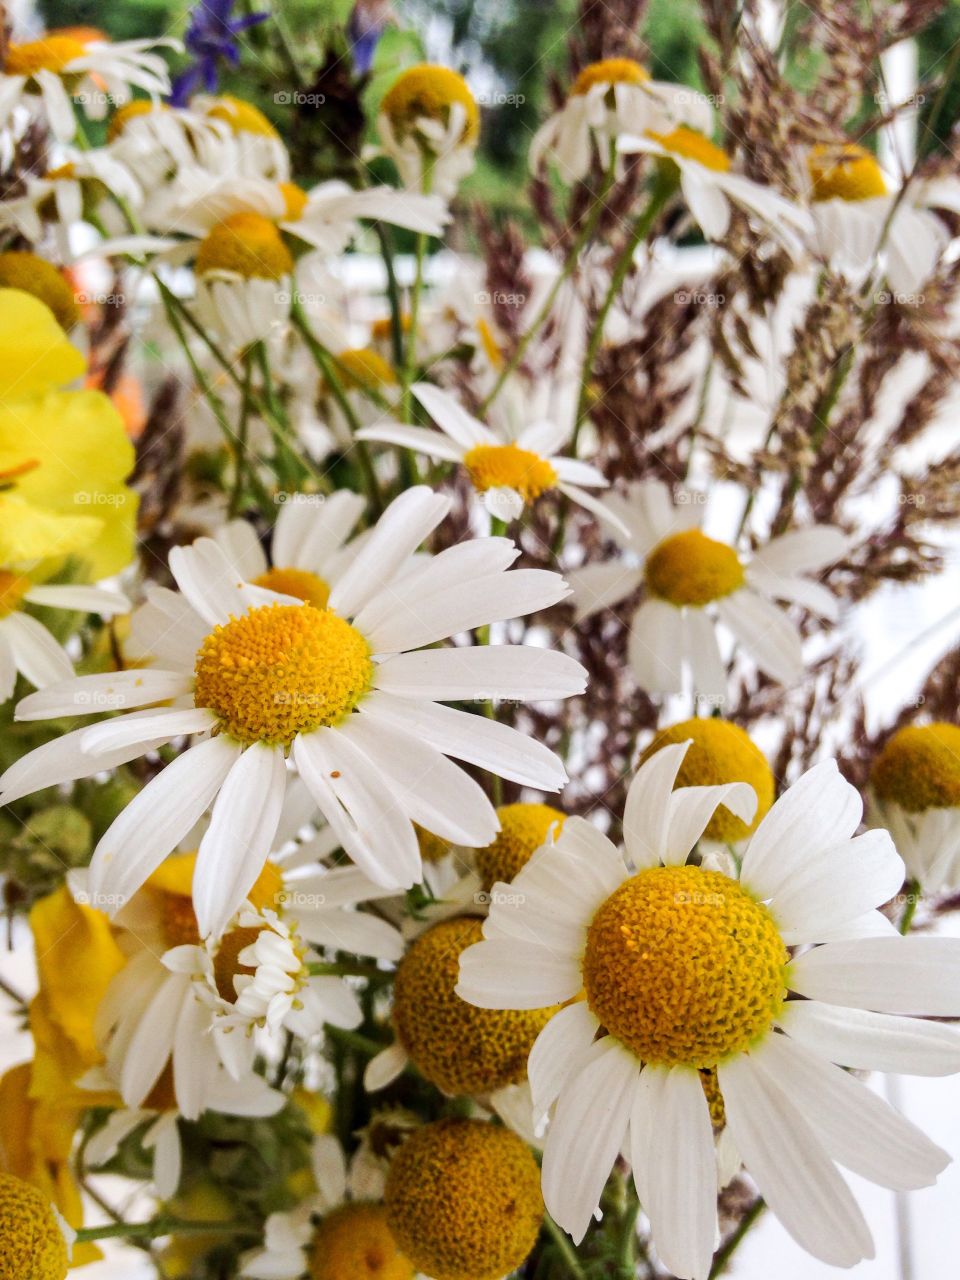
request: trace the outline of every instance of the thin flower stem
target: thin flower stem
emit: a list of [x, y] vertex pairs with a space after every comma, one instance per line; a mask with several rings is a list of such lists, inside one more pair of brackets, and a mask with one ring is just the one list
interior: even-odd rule
[[401, 377], [402, 389], [402, 416], [404, 421], [411, 421], [412, 403], [410, 388], [416, 374], [416, 345], [417, 341], [421, 299], [424, 279], [424, 259], [427, 242], [426, 233], [419, 233], [416, 240], [415, 255], [415, 274], [410, 298], [409, 319]]
[[239, 515], [243, 501], [244, 476], [247, 469], [247, 455], [249, 431], [249, 393], [253, 370], [253, 364], [249, 351], [244, 355], [245, 365], [244, 392], [242, 400], [236, 440], [234, 482], [229, 500], [228, 515], [233, 518]]
[[84, 1243], [110, 1239], [153, 1239], [164, 1236], [181, 1235], [236, 1234], [255, 1234], [256, 1230], [247, 1224], [236, 1222], [199, 1222], [166, 1217], [159, 1217], [148, 1222], [136, 1223], [119, 1222], [77, 1230], [77, 1242]]
[[403, 367], [404, 358], [403, 339], [403, 314], [399, 289], [394, 265], [391, 240], [388, 230], [382, 223], [378, 223], [375, 228], [378, 238], [387, 278], [387, 291], [391, 312], [391, 348], [394, 365], [398, 371]]
[[504, 364], [493, 387], [479, 407], [481, 413], [485, 413], [499, 394], [504, 384], [521, 363], [532, 340], [539, 332], [549, 317], [560, 289], [576, 268], [581, 252], [592, 237], [606, 206], [606, 200], [615, 180], [615, 165], [611, 164], [606, 172], [603, 184], [571, 248], [563, 265], [539, 311], [518, 342], [509, 360]]
[[901, 935], [906, 936], [910, 931], [912, 924], [921, 897], [920, 885], [915, 879], [909, 879], [906, 885], [906, 901], [904, 911], [898, 927]]
[[552, 1218], [549, 1213], [545, 1213], [543, 1223], [559, 1253], [569, 1269], [569, 1274], [579, 1280], [586, 1280], [586, 1272], [579, 1259], [571, 1242], [565, 1233]]
[[622, 1280], [636, 1280], [637, 1270], [637, 1237], [636, 1226], [640, 1208], [639, 1202], [635, 1202], [628, 1207], [624, 1215], [621, 1236], [619, 1263], [619, 1269]]
[[380, 969], [375, 965], [368, 965], [357, 963], [338, 963], [312, 962], [307, 967], [312, 976], [350, 976], [372, 978], [388, 979], [392, 977], [391, 973]]
[[387, 1046], [353, 1031], [327, 1024], [326, 1031], [328, 1038], [367, 1057], [374, 1057], [381, 1053]]
[[726, 1272], [729, 1264], [739, 1246], [766, 1207], [765, 1201], [759, 1196], [750, 1206], [744, 1214], [736, 1228], [716, 1254], [710, 1271], [708, 1280], [714, 1280]]

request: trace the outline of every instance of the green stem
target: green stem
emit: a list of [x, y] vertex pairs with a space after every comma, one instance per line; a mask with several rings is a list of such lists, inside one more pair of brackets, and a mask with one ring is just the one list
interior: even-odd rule
[[920, 899], [920, 886], [916, 880], [911, 879], [907, 881], [906, 888], [907, 896], [905, 908], [898, 927], [901, 935], [906, 936], [910, 931], [912, 924]]
[[560, 289], [576, 268], [581, 253], [595, 231], [606, 205], [606, 199], [614, 183], [616, 170], [615, 165], [611, 164], [606, 172], [603, 184], [571, 247], [566, 259], [547, 296], [531, 324], [521, 337], [508, 361], [504, 364], [493, 387], [480, 406], [481, 414], [485, 412], [498, 395], [504, 384], [520, 364], [531, 342], [549, 317]]
[[586, 1272], [570, 1240], [549, 1214], [545, 1212], [543, 1223], [559, 1253], [569, 1269], [571, 1275], [579, 1280], [586, 1280]]
[[403, 314], [398, 283], [394, 266], [391, 239], [385, 225], [377, 223], [376, 229], [387, 278], [387, 293], [390, 304], [391, 316], [391, 348], [394, 365], [398, 371], [403, 367], [404, 360], [403, 337]]
[[751, 1205], [745, 1213], [736, 1228], [716, 1254], [709, 1275], [709, 1280], [715, 1280], [727, 1271], [728, 1265], [740, 1244], [766, 1207], [763, 1198], [758, 1198]]
[[637, 1241], [636, 1224], [640, 1209], [639, 1201], [631, 1204], [624, 1215], [622, 1226], [619, 1259], [619, 1270], [622, 1280], [636, 1280], [637, 1268]]
[[245, 365], [244, 392], [241, 405], [241, 413], [236, 437], [234, 482], [229, 501], [228, 513], [231, 518], [238, 516], [243, 504], [243, 492], [244, 476], [247, 469], [247, 456], [249, 429], [249, 395], [253, 369], [253, 364], [248, 351], [244, 357]]
[[356, 963], [335, 963], [316, 962], [306, 965], [312, 976], [348, 976], [386, 979], [392, 976], [388, 971], [380, 969], [374, 965], [367, 965]]
[[237, 1222], [200, 1222], [164, 1217], [159, 1217], [148, 1222], [138, 1223], [119, 1222], [94, 1227], [82, 1228], [77, 1231], [77, 1243], [83, 1243], [109, 1239], [153, 1239], [164, 1236], [180, 1235], [233, 1234], [255, 1234], [255, 1229], [246, 1224]]
[[333, 1026], [328, 1024], [326, 1028], [326, 1033], [328, 1037], [339, 1044], [352, 1049], [366, 1057], [372, 1058], [381, 1053], [387, 1046], [353, 1031]]

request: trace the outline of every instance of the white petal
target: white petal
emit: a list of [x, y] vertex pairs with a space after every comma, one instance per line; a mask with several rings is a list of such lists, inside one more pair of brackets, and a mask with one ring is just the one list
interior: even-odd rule
[[370, 1060], [366, 1068], [363, 1079], [364, 1087], [368, 1092], [377, 1092], [386, 1087], [401, 1075], [408, 1063], [408, 1056], [398, 1041], [394, 1043]]
[[130, 604], [126, 597], [119, 592], [93, 586], [73, 585], [44, 585], [31, 587], [24, 598], [31, 603], [58, 608], [99, 614], [105, 618], [129, 612]]
[[464, 449], [468, 450], [479, 444], [495, 444], [500, 443], [489, 429], [466, 411], [452, 395], [428, 383], [420, 382], [413, 385], [413, 394], [447, 435]]
[[582, 987], [582, 973], [574, 958], [557, 954], [536, 943], [498, 938], [469, 946], [460, 956], [460, 976], [455, 991], [462, 999], [481, 1008], [506, 1009], [539, 1009], [568, 1000], [578, 994]]
[[127, 671], [83, 676], [66, 679], [28, 696], [18, 704], [15, 718], [24, 721], [95, 714], [141, 707], [170, 700], [190, 692], [193, 683], [192, 674], [174, 671], [136, 669]]
[[719, 807], [723, 805], [742, 821], [748, 824], [753, 819], [758, 804], [756, 793], [750, 784], [734, 782], [712, 786], [681, 787], [671, 795], [669, 805], [670, 813], [667, 840], [662, 860], [668, 865], [682, 865]]
[[623, 819], [624, 844], [630, 859], [636, 869], [641, 870], [657, 866], [664, 859], [668, 847], [672, 792], [678, 774], [689, 746], [689, 742], [671, 744], [658, 751], [640, 766], [628, 790]]
[[361, 496], [346, 490], [338, 490], [324, 500], [319, 508], [310, 508], [311, 520], [300, 529], [298, 540], [287, 538], [287, 510], [297, 507], [297, 502], [290, 503], [281, 515], [274, 533], [273, 551], [275, 563], [284, 566], [290, 565], [324, 575], [331, 557], [340, 551], [363, 513], [365, 502]]
[[486, 645], [419, 651], [396, 655], [377, 667], [374, 678], [375, 687], [398, 695], [424, 698], [434, 701], [452, 701], [505, 699], [544, 700], [574, 696], [584, 692], [586, 681], [585, 669], [574, 659], [556, 650], [524, 645]]
[[628, 660], [640, 687], [650, 693], [664, 693], [679, 692], [682, 688], [682, 666], [685, 647], [685, 636], [682, 611], [660, 599], [647, 599], [638, 609], [632, 621], [628, 645]]
[[172, 738], [202, 733], [212, 728], [216, 721], [215, 714], [204, 708], [165, 708], [152, 712], [136, 712], [114, 718], [81, 730], [80, 747], [86, 754], [97, 757], [150, 741], [169, 742]]
[[713, 1132], [709, 1110], [698, 1071], [676, 1067], [667, 1074], [660, 1093], [658, 1113], [653, 1117], [652, 1149], [647, 1160], [658, 1168], [651, 1178], [646, 1206], [657, 1251], [664, 1265], [678, 1276], [706, 1280], [710, 1268], [717, 1228], [717, 1182]]
[[725, 698], [728, 684], [726, 671], [721, 656], [714, 622], [703, 609], [689, 609], [685, 616], [686, 657], [692, 672], [694, 688], [702, 696], [719, 701]]
[[153, 1182], [158, 1196], [164, 1200], [171, 1198], [176, 1193], [180, 1181], [182, 1162], [182, 1152], [178, 1126], [174, 1115], [164, 1117], [152, 1127], [149, 1135], [145, 1135], [143, 1142], [145, 1148], [154, 1148]]
[[357, 431], [356, 438], [360, 440], [388, 443], [411, 449], [441, 461], [460, 462], [463, 456], [463, 449], [452, 442], [442, 433], [429, 429], [388, 421], [378, 421]]
[[960, 1027], [912, 1018], [834, 1006], [808, 1000], [786, 1002], [779, 1021], [792, 1039], [801, 1042], [833, 1062], [857, 1070], [871, 1070], [927, 1076], [941, 1076], [960, 1072]]
[[782, 684], [791, 685], [799, 680], [803, 672], [802, 650], [799, 632], [783, 610], [746, 587], [729, 596], [716, 602], [719, 617], [734, 634], [745, 651], [765, 674]]
[[631, 567], [622, 561], [614, 560], [608, 562], [589, 564], [581, 568], [568, 571], [565, 576], [571, 589], [576, 610], [576, 619], [579, 621], [599, 611], [616, 605], [636, 590], [643, 578], [642, 570]]
[[754, 555], [751, 565], [760, 565], [778, 575], [785, 576], [817, 572], [840, 559], [848, 549], [851, 541], [841, 530], [829, 525], [817, 525], [809, 528], [793, 530], [774, 539]]
[[210, 538], [202, 537], [188, 547], [174, 547], [169, 554], [169, 568], [183, 594], [197, 613], [211, 626], [223, 625], [232, 617], [238, 617], [247, 612], [248, 605], [236, 567], [230, 561], [221, 547]]
[[67, 653], [39, 621], [26, 613], [12, 612], [5, 620], [5, 635], [17, 667], [32, 684], [40, 689], [73, 678], [73, 665]]
[[[215, 531], [214, 539], [224, 552], [241, 579], [249, 582], [265, 573], [269, 567], [267, 559], [256, 533], [252, 526], [245, 520], [236, 519], [230, 521]], [[279, 517], [282, 521], [286, 507]]]
[[328, 1209], [337, 1207], [343, 1203], [347, 1192], [347, 1169], [343, 1148], [338, 1139], [331, 1134], [320, 1134], [314, 1141], [311, 1154], [311, 1164], [315, 1182], [324, 1207]]
[[919, 936], [902, 938], [897, 936], [860, 939], [856, 941], [827, 943], [793, 959], [788, 974], [788, 984], [791, 989], [812, 999], [851, 1008], [864, 1008], [883, 1013], [898, 1013], [948, 1017], [960, 1015], [960, 939]]
[[584, 1001], [578, 1001], [562, 1009], [550, 1019], [539, 1034], [530, 1052], [527, 1067], [536, 1120], [541, 1119], [550, 1108], [566, 1082], [577, 1068], [583, 1056], [592, 1046], [599, 1024]]
[[[371, 914], [359, 911], [320, 911], [313, 914], [301, 912], [298, 917], [299, 930], [302, 937], [313, 943], [353, 954], [396, 962], [404, 955], [404, 942], [399, 930], [385, 920]], [[291, 910], [296, 913], [296, 905]]]

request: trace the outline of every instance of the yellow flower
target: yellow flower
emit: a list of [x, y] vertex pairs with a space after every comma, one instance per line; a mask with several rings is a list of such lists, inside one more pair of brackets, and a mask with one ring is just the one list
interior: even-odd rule
[[133, 450], [118, 414], [107, 396], [96, 390], [59, 390], [84, 372], [84, 358], [67, 339], [48, 307], [31, 295], [15, 289], [0, 289], [0, 565], [27, 566], [36, 577], [49, 576], [66, 556], [80, 556], [94, 580], [121, 570], [132, 558], [137, 497], [123, 482], [134, 464]]

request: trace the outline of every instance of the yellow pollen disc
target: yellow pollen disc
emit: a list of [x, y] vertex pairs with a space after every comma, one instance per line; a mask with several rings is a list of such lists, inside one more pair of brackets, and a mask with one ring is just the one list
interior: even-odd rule
[[337, 724], [353, 710], [369, 686], [373, 671], [368, 644], [360, 633], [334, 613], [309, 606], [271, 604], [251, 611], [220, 626], [207, 636], [197, 656], [195, 671], [195, 704], [212, 709], [219, 718], [221, 729], [244, 744], [259, 742], [288, 746], [297, 734]]
[[534, 501], [543, 493], [557, 485], [557, 473], [550, 463], [536, 454], [512, 443], [504, 445], [477, 445], [467, 452], [463, 460], [475, 488], [482, 493], [494, 488], [509, 488], [518, 492], [526, 503]]
[[636, 61], [628, 58], [610, 58], [590, 64], [580, 71], [570, 91], [570, 96], [582, 96], [597, 84], [609, 85], [620, 83], [638, 85], [649, 81], [651, 77], [648, 71]]
[[723, 806], [719, 807], [703, 832], [706, 839], [727, 843], [741, 840], [754, 831], [773, 803], [774, 795], [774, 778], [766, 758], [740, 726], [719, 718], [694, 718], [659, 731], [638, 762], [643, 763], [664, 747], [692, 739], [676, 780], [675, 787], [722, 785], [731, 782], [747, 782], [753, 787], [758, 797], [757, 814], [749, 826]]
[[414, 829], [416, 833], [422, 860], [426, 863], [435, 864], [440, 862], [450, 853], [451, 847], [449, 842], [414, 823]]
[[8, 48], [4, 71], [8, 75], [30, 76], [41, 70], [49, 71], [58, 74], [64, 71], [68, 64], [84, 54], [85, 46], [79, 39], [66, 35], [49, 35], [44, 38], [19, 45], [11, 44]]
[[871, 780], [874, 791], [881, 800], [894, 802], [908, 812], [917, 813], [933, 808], [960, 808], [960, 726], [945, 722], [935, 722], [924, 726], [906, 726], [891, 737], [877, 757], [872, 767]]
[[701, 133], [686, 126], [679, 126], [666, 134], [647, 130], [647, 136], [657, 142], [667, 150], [682, 158], [692, 160], [713, 172], [728, 172], [732, 161], [726, 152]]
[[[198, 944], [200, 939], [192, 898], [192, 887], [197, 857], [196, 851], [169, 855], [147, 880], [145, 887], [153, 897], [168, 948], [183, 944]], [[268, 859], [247, 896], [258, 910], [268, 907], [275, 910], [283, 891], [282, 875], [278, 867]]]
[[338, 365], [337, 369], [342, 385], [347, 389], [356, 389], [379, 392], [386, 388], [397, 384], [397, 376], [389, 362], [375, 350], [371, 348], [356, 348], [341, 351], [337, 357]]
[[29, 252], [12, 251], [0, 254], [0, 288], [15, 288], [32, 295], [48, 306], [61, 328], [68, 331], [79, 321], [80, 313], [72, 288], [62, 273], [51, 263]]
[[584, 984], [588, 1005], [604, 1027], [642, 1060], [657, 1064], [708, 1068], [746, 1049], [769, 1030], [785, 998], [784, 969], [788, 959], [786, 948], [766, 907], [752, 899], [737, 882], [720, 873], [696, 867], [657, 867], [632, 876], [601, 905], [590, 924], [583, 964]]
[[344, 1205], [325, 1216], [318, 1227], [311, 1246], [308, 1274], [311, 1280], [412, 1280], [415, 1266], [401, 1252], [387, 1222], [387, 1213], [384, 1205], [371, 1203], [353, 1203]]
[[0, 1280], [65, 1280], [68, 1268], [68, 1256], [65, 1240], [50, 1203], [39, 1190], [11, 1174], [0, 1173]]
[[242, 927], [229, 930], [220, 939], [214, 959], [214, 976], [217, 990], [223, 1000], [234, 1004], [239, 996], [233, 980], [239, 975], [254, 975], [255, 969], [239, 962], [239, 955], [247, 947], [255, 944], [262, 930], [256, 927]]
[[220, 120], [229, 125], [234, 133], [246, 133], [273, 138], [279, 137], [275, 128], [259, 109], [249, 103], [230, 95], [222, 95], [214, 104], [207, 109], [206, 114], [209, 118]]
[[292, 567], [273, 567], [254, 579], [254, 583], [277, 593], [295, 597], [320, 609], [326, 609], [330, 594], [330, 586], [319, 576], [308, 571]]
[[150, 99], [134, 99], [117, 108], [110, 120], [107, 133], [107, 138], [109, 142], [115, 141], [123, 132], [124, 128], [130, 120], [150, 115], [155, 111], [167, 110], [164, 105], [155, 103]]
[[511, 1130], [472, 1120], [450, 1118], [429, 1124], [415, 1130], [395, 1155], [388, 1173], [385, 1194], [388, 1222], [403, 1252], [412, 1260], [415, 1269], [437, 1280], [499, 1280], [519, 1267], [532, 1251], [542, 1222], [543, 1208], [539, 1169], [526, 1144]]
[[854, 144], [831, 145], [832, 144], [814, 146], [807, 155], [807, 164], [812, 184], [812, 198], [815, 202], [836, 199], [852, 202], [887, 195], [887, 185], [880, 167], [874, 156], [864, 148]]
[[697, 529], [690, 529], [668, 537], [656, 546], [647, 558], [645, 569], [646, 584], [651, 594], [678, 607], [687, 605], [701, 606], [736, 592], [744, 583], [743, 567], [734, 549], [705, 535]]
[[270, 219], [252, 212], [236, 212], [215, 225], [199, 246], [195, 263], [196, 273], [200, 275], [213, 271], [228, 271], [249, 280], [254, 278], [277, 280], [293, 271], [293, 258], [282, 238], [280, 230]]
[[25, 594], [30, 588], [32, 584], [29, 578], [0, 569], [0, 617], [5, 617], [14, 612], [19, 608]]
[[565, 814], [549, 805], [530, 803], [517, 803], [498, 807], [497, 814], [502, 827], [492, 844], [475, 852], [475, 862], [485, 890], [489, 891], [495, 882], [511, 882], [536, 850], [545, 844], [552, 827], [555, 839], [565, 820]]
[[278, 187], [285, 203], [285, 219], [291, 221], [300, 219], [308, 202], [307, 192], [292, 182], [281, 182]]
[[482, 922], [476, 918], [457, 918], [439, 923], [419, 937], [409, 949], [397, 968], [394, 992], [393, 1021], [398, 1040], [425, 1077], [449, 1095], [486, 1093], [525, 1080], [528, 1055], [536, 1038], [556, 1009], [548, 1008], [526, 1011], [480, 1009], [462, 1000], [454, 991], [459, 978], [459, 957], [467, 947], [482, 940]]
[[446, 67], [428, 64], [421, 64], [413, 67], [402, 74], [384, 96], [381, 109], [401, 137], [415, 129], [417, 120], [423, 117], [439, 121], [446, 126], [448, 122], [451, 108], [458, 103], [465, 111], [465, 123], [461, 141], [474, 142], [479, 134], [479, 111], [475, 98], [462, 76]]

